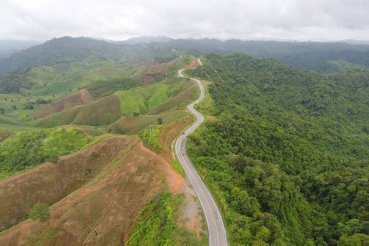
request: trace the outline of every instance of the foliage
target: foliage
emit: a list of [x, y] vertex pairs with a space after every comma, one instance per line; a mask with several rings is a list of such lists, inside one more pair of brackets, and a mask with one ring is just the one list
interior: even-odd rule
[[72, 129], [57, 128], [55, 129], [47, 129], [24, 132], [19, 132], [0, 143], [0, 169], [1, 177], [3, 178], [17, 172], [31, 168], [46, 161], [56, 161], [58, 156], [68, 154], [78, 150], [88, 143], [88, 138], [80, 131]]
[[158, 152], [162, 151], [163, 148], [162, 147], [160, 143], [160, 135], [162, 128], [162, 126], [160, 125], [150, 125], [138, 133], [140, 134], [139, 135], [143, 141], [145, 145], [146, 145], [155, 151]]
[[[369, 234], [369, 185], [368, 149], [369, 137], [365, 130], [369, 116], [367, 108], [369, 88], [368, 80], [369, 72], [364, 70], [357, 70], [329, 75], [322, 75], [286, 66], [272, 60], [261, 60], [240, 54], [221, 56], [212, 54], [207, 56], [205, 65], [191, 72], [196, 76], [214, 81], [209, 90], [214, 102], [216, 120], [206, 122], [199, 133], [192, 136], [189, 142], [189, 153], [205, 176], [206, 180], [216, 193], [218, 198], [225, 200], [223, 207], [232, 242], [237, 245], [259, 243], [298, 245], [323, 244], [335, 245], [342, 241], [358, 240], [356, 234]], [[265, 223], [257, 222], [263, 217], [256, 217], [261, 213], [273, 218]]]
[[122, 79], [117, 79], [105, 81], [97, 81], [88, 86], [87, 88], [93, 97], [96, 98], [102, 97], [117, 91], [129, 89], [137, 86], [141, 84], [141, 82], [136, 79], [132, 78], [120, 78]]
[[178, 208], [181, 201], [180, 197], [174, 197], [169, 193], [164, 193], [154, 197], [141, 211], [140, 214], [136, 220], [136, 225], [133, 232], [128, 240], [124, 244], [129, 246], [148, 245], [156, 246], [157, 245], [200, 245], [199, 241], [189, 232], [184, 229], [177, 226], [175, 220]]
[[185, 172], [182, 167], [178, 159], [176, 158], [174, 158], [172, 162], [173, 167], [175, 171], [184, 177], [185, 176]]
[[[130, 115], [135, 113], [140, 114], [150, 113], [152, 111], [156, 110], [159, 106], [163, 106], [178, 95], [182, 91], [188, 88], [186, 85], [186, 81], [182, 79], [169, 79], [147, 86], [145, 86], [128, 90], [120, 91], [115, 94], [119, 97], [121, 106], [122, 114], [126, 115]], [[183, 101], [181, 102], [175, 102], [171, 103], [176, 106], [180, 103], [184, 103]]]
[[41, 222], [47, 222], [50, 216], [49, 212], [49, 208], [46, 204], [40, 203], [36, 203], [29, 211], [28, 216], [30, 219], [37, 220]]

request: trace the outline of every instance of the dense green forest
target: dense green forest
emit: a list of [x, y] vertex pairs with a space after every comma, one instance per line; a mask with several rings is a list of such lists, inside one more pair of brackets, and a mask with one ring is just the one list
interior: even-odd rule
[[[120, 42], [109, 42], [88, 38], [81, 38], [63, 37], [50, 40], [44, 43], [15, 53], [10, 56], [0, 57], [0, 74], [7, 74], [15, 71], [23, 73], [36, 66], [50, 65], [80, 61], [109, 61], [113, 60], [119, 62], [140, 63], [155, 60], [159, 62], [168, 62], [185, 53], [191, 53], [197, 55], [210, 52], [221, 54], [227, 54], [235, 52], [242, 52], [250, 54], [257, 57], [263, 57], [274, 58], [284, 63], [311, 70], [322, 72], [327, 72], [351, 69], [357, 67], [369, 67], [369, 44], [353, 44], [341, 42], [321, 43], [323, 42], [292, 42], [258, 41], [228, 40], [224, 41], [213, 39], [181, 39], [159, 38], [133, 39]], [[2, 80], [0, 77], [0, 84]]]
[[214, 112], [214, 116], [189, 141], [189, 153], [215, 194], [224, 214], [231, 242], [235, 245], [315, 245], [367, 245], [369, 241], [369, 134], [368, 127], [369, 113], [368, 109], [369, 75], [368, 70], [354, 70], [328, 75], [319, 74], [284, 65], [273, 60], [253, 58], [242, 54], [223, 56], [211, 54], [204, 58], [205, 65], [191, 72], [195, 76], [212, 81], [209, 90], [216, 107], [204, 113]]
[[17, 172], [32, 168], [46, 161], [57, 163], [59, 156], [69, 154], [75, 151], [79, 150], [87, 144], [89, 140], [81, 131], [73, 129], [56, 128], [54, 129], [47, 129], [25, 132], [20, 132], [8, 138], [2, 142], [0, 142], [0, 179], [8, 177]]

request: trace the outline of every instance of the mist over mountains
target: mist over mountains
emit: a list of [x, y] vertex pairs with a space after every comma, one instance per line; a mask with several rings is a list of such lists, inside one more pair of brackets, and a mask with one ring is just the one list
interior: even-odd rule
[[[324, 72], [344, 70], [348, 68], [369, 67], [369, 45], [364, 43], [342, 42], [329, 43], [325, 42], [292, 42], [227, 40], [223, 41], [215, 39], [173, 39], [166, 37], [142, 37], [134, 38], [119, 42], [111, 42], [89, 38], [81, 38], [63, 37], [53, 39], [27, 49], [18, 51], [10, 56], [0, 60], [0, 72], [4, 74], [12, 71], [25, 72], [31, 67], [43, 65], [50, 65], [62, 62], [80, 61], [85, 59], [102, 60], [110, 59], [123, 61], [134, 55], [141, 58], [136, 62], [143, 62], [160, 56], [169, 58], [176, 57], [183, 53], [190, 52], [196, 54], [207, 53], [230, 54], [228, 53], [241, 52], [246, 53], [256, 57], [269, 58], [273, 58], [287, 64], [320, 72]], [[11, 43], [1, 42], [3, 49], [8, 51], [11, 50], [30, 47], [32, 43]]]

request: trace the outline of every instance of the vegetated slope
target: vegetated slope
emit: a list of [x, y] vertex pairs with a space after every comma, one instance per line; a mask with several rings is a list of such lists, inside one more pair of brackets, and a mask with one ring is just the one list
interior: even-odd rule
[[41, 109], [40, 111], [35, 114], [35, 117], [40, 118], [42, 118], [51, 114], [65, 110], [69, 109], [73, 107], [89, 103], [93, 101], [93, 99], [91, 95], [88, 90], [84, 89], [82, 89], [72, 95], [57, 101], [53, 103], [49, 104]]
[[[170, 78], [163, 81], [148, 86], [132, 89], [133, 90], [122, 91], [115, 93], [120, 100], [122, 114], [126, 115], [130, 115], [134, 113], [144, 114], [154, 110], [158, 107], [162, 105], [182, 93], [189, 94], [187, 90], [189, 87], [193, 87], [192, 83], [187, 81], [188, 80], [174, 78]], [[181, 104], [185, 104], [187, 102], [182, 100]], [[178, 106], [178, 103], [171, 106], [173, 107]]]
[[179, 39], [159, 44], [165, 47], [170, 47], [180, 53], [186, 52], [190, 52], [198, 55], [211, 52], [221, 54], [228, 54], [236, 52], [243, 52], [258, 57], [274, 58], [291, 65], [320, 72], [330, 72], [350, 69], [354, 67], [369, 67], [369, 44], [352, 44], [341, 42], [322, 43], [318, 42], [288, 42], [266, 41], [253, 41], [231, 40], [222, 41], [213, 39], [202, 39], [198, 40], [188, 39]]
[[[142, 229], [139, 214], [148, 202], [156, 203], [158, 196], [178, 202], [169, 204], [152, 214], [155, 218], [152, 224], [153, 228], [147, 228], [147, 236], [151, 236], [152, 242], [163, 240], [175, 240], [166, 236], [176, 235], [175, 242], [183, 242], [178, 245], [186, 245], [189, 239], [196, 243], [197, 239], [185, 229], [180, 229], [176, 222], [178, 205], [182, 198], [178, 194], [183, 188], [177, 187], [178, 175], [172, 177], [174, 172], [166, 161], [152, 151], [144, 147], [137, 137], [123, 137], [115, 136], [102, 141], [98, 144], [76, 154], [62, 158], [57, 165], [53, 164], [45, 164], [35, 169], [2, 182], [0, 184], [6, 192], [2, 195], [7, 202], [0, 205], [0, 211], [8, 214], [1, 219], [14, 218], [16, 213], [20, 218], [39, 201], [45, 204], [51, 205], [47, 223], [31, 220], [27, 220], [0, 233], [0, 239], [3, 245], [26, 244], [59, 245], [79, 245], [83, 244], [106, 245], [115, 245], [125, 243], [134, 228], [138, 227], [136, 234]], [[20, 199], [5, 197], [10, 196], [17, 190], [18, 195], [26, 197], [29, 203], [22, 203]], [[175, 196], [167, 191], [178, 192]], [[155, 217], [158, 212], [163, 216]]]
[[90, 125], [94, 126], [105, 125], [109, 124], [117, 120], [121, 115], [120, 105], [119, 100], [115, 95], [110, 95], [102, 98], [86, 105], [76, 107], [50, 115], [36, 122], [37, 126], [45, 127], [49, 127], [72, 124], [79, 125]]
[[24, 132], [19, 132], [0, 143], [0, 179], [7, 177], [17, 172], [32, 168], [46, 161], [57, 162], [59, 156], [71, 153], [80, 149], [86, 145], [90, 140], [80, 131], [73, 129], [56, 128], [58, 129], [46, 129]]
[[98, 82], [104, 83], [107, 81], [115, 81], [115, 80], [129, 77], [136, 69], [129, 66], [129, 65], [112, 60], [104, 61], [84, 60], [79, 62], [59, 63], [54, 65], [34, 67], [21, 76], [25, 77], [20, 85], [22, 94], [36, 96], [54, 95], [59, 96], [63, 96], [71, 92]]
[[[50, 127], [70, 124], [79, 125], [91, 125], [95, 126], [112, 124], [120, 118], [135, 114], [133, 118], [137, 118], [141, 114], [153, 112], [153, 114], [159, 114], [171, 109], [177, 109], [193, 98], [196, 88], [185, 80], [174, 79], [169, 79], [150, 85], [128, 90], [118, 92], [109, 96], [103, 97], [88, 104], [79, 106], [50, 115], [37, 121], [35, 126]], [[161, 117], [172, 120], [173, 113], [168, 112]], [[158, 115], [155, 120], [162, 116]], [[147, 124], [146, 120], [144, 123]]]
[[168, 79], [163, 82], [156, 83], [149, 86], [134, 89], [126, 91], [122, 91], [115, 94], [120, 98], [122, 112], [123, 116], [117, 121], [111, 124], [111, 128], [114, 132], [127, 133], [135, 133], [142, 129], [149, 124], [158, 124], [158, 120], [166, 124], [180, 119], [186, 116], [183, 112], [183, 107], [191, 100], [195, 98], [197, 91], [195, 85], [187, 80]]
[[25, 41], [21, 40], [0, 40], [0, 59], [6, 58], [13, 54], [14, 53], [33, 46], [39, 44], [39, 42], [30, 40]]
[[132, 64], [138, 64], [147, 62], [157, 57], [165, 58], [169, 58], [169, 61], [174, 59], [178, 55], [168, 47], [162, 46], [160, 47], [143, 44], [129, 44], [121, 42], [109, 42], [83, 37], [79, 38], [65, 37], [60, 38], [55, 38], [44, 43], [18, 52], [13, 54], [9, 57], [4, 58], [0, 60], [0, 74], [6, 74], [15, 71], [19, 73], [24, 73], [33, 67], [54, 65], [55, 64], [89, 60], [92, 61], [106, 61], [110, 60], [119, 61], [127, 61]]
[[193, 72], [197, 77], [213, 80], [210, 91], [215, 103], [215, 111], [216, 120], [206, 122], [199, 133], [194, 135], [189, 142], [189, 152], [215, 193], [223, 209], [231, 241], [236, 245], [259, 243], [298, 245], [338, 245], [356, 245], [368, 243], [369, 239], [368, 175], [369, 151], [367, 147], [369, 142], [368, 127], [369, 114], [367, 109], [369, 89], [369, 72], [365, 70], [358, 70], [330, 75], [322, 75], [293, 68], [271, 60], [259, 60], [246, 55], [237, 54], [228, 56], [208, 55], [203, 66]]
[[0, 72], [5, 73], [3, 72], [16, 71], [23, 72], [32, 67], [43, 65], [50, 65], [62, 62], [79, 61], [86, 59], [92, 56], [95, 56], [101, 60], [107, 59], [119, 55], [119, 49], [117, 49], [112, 45], [106, 42], [87, 38], [80, 38], [62, 37], [64, 38], [53, 39], [42, 44], [14, 54], [7, 58], [0, 60]]

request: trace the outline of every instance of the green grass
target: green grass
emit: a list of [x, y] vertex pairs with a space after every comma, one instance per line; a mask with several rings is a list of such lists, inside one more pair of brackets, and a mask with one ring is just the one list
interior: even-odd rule
[[39, 128], [31, 126], [23, 125], [17, 125], [9, 123], [0, 123], [0, 132], [13, 132], [28, 131], [35, 130], [39, 129]]
[[91, 62], [93, 61], [86, 61], [82, 62], [64, 63], [49, 66], [43, 66], [32, 68], [27, 74], [27, 81], [33, 85], [31, 90], [28, 92], [32, 95], [37, 96], [55, 94], [59, 97], [67, 95], [72, 91], [76, 91], [80, 88], [87, 86], [97, 81], [105, 81], [129, 76], [131, 72], [128, 68], [119, 63], [111, 61]]
[[4, 178], [21, 171], [32, 168], [46, 161], [57, 162], [58, 156], [69, 154], [80, 149], [88, 143], [89, 139], [81, 132], [74, 129], [57, 128], [55, 129], [40, 130], [19, 132], [0, 143], [0, 178]]
[[[50, 101], [56, 98], [50, 96], [24, 96], [20, 94], [0, 94], [0, 107], [3, 112], [3, 115], [14, 118], [16, 120], [31, 120], [34, 113], [39, 110], [44, 105], [36, 102], [41, 99], [46, 101]], [[32, 105], [33, 109], [26, 109], [25, 106], [28, 105]]]
[[185, 177], [185, 172], [182, 167], [178, 159], [176, 158], [178, 157], [175, 157], [172, 162], [172, 163], [174, 170], [182, 176]]
[[136, 88], [130, 90], [122, 91], [115, 93], [120, 100], [121, 110], [123, 115], [131, 115], [134, 113], [144, 114], [155, 109], [156, 108], [165, 103], [171, 98], [177, 95], [185, 85], [186, 80], [180, 79], [170, 79], [172, 80], [167, 80], [147, 86]]
[[163, 150], [163, 148], [160, 143], [160, 135], [162, 128], [162, 126], [160, 125], [150, 125], [143, 130], [139, 132], [139, 135], [143, 141], [146, 146], [157, 152], [159, 152]]
[[[125, 133], [129, 127], [125, 126], [125, 121], [137, 123], [139, 127], [131, 126], [139, 130], [151, 123], [152, 124], [160, 117], [166, 121], [168, 120], [172, 121], [174, 113], [169, 110], [181, 108], [196, 95], [196, 88], [194, 84], [182, 79], [168, 79], [161, 82], [146, 86], [117, 92], [110, 96], [104, 97], [89, 104], [77, 107], [57, 113], [51, 115], [36, 122], [35, 125], [42, 127], [51, 127], [69, 124], [82, 125], [88, 125], [99, 126], [113, 124], [113, 128], [116, 132]], [[122, 116], [128, 117], [125, 119], [117, 120]], [[135, 114], [133, 119], [129, 118]], [[123, 127], [120, 123], [124, 122]], [[141, 117], [145, 114], [149, 115]], [[168, 111], [168, 114], [163, 113]]]
[[136, 133], [143, 129], [147, 126], [151, 124], [157, 124], [159, 118], [162, 118], [164, 124], [167, 124], [183, 118], [187, 116], [187, 113], [182, 110], [171, 110], [159, 114], [151, 115], [128, 116], [121, 117], [119, 120], [110, 125], [111, 131], [115, 133], [127, 134], [131, 134]]
[[136, 225], [125, 245], [129, 246], [148, 245], [156, 246], [163, 245], [201, 245], [200, 241], [191, 233], [185, 229], [177, 226], [176, 221], [179, 206], [184, 198], [178, 196], [174, 196], [169, 193], [163, 193], [154, 197], [141, 211], [135, 222]]
[[121, 115], [119, 102], [118, 98], [114, 95], [109, 95], [111, 96], [104, 97], [89, 104], [77, 107], [57, 113], [51, 115], [40, 120], [34, 123], [36, 126], [45, 127], [51, 127], [70, 124], [79, 125], [87, 125], [98, 126], [107, 125], [112, 123], [119, 119]]

